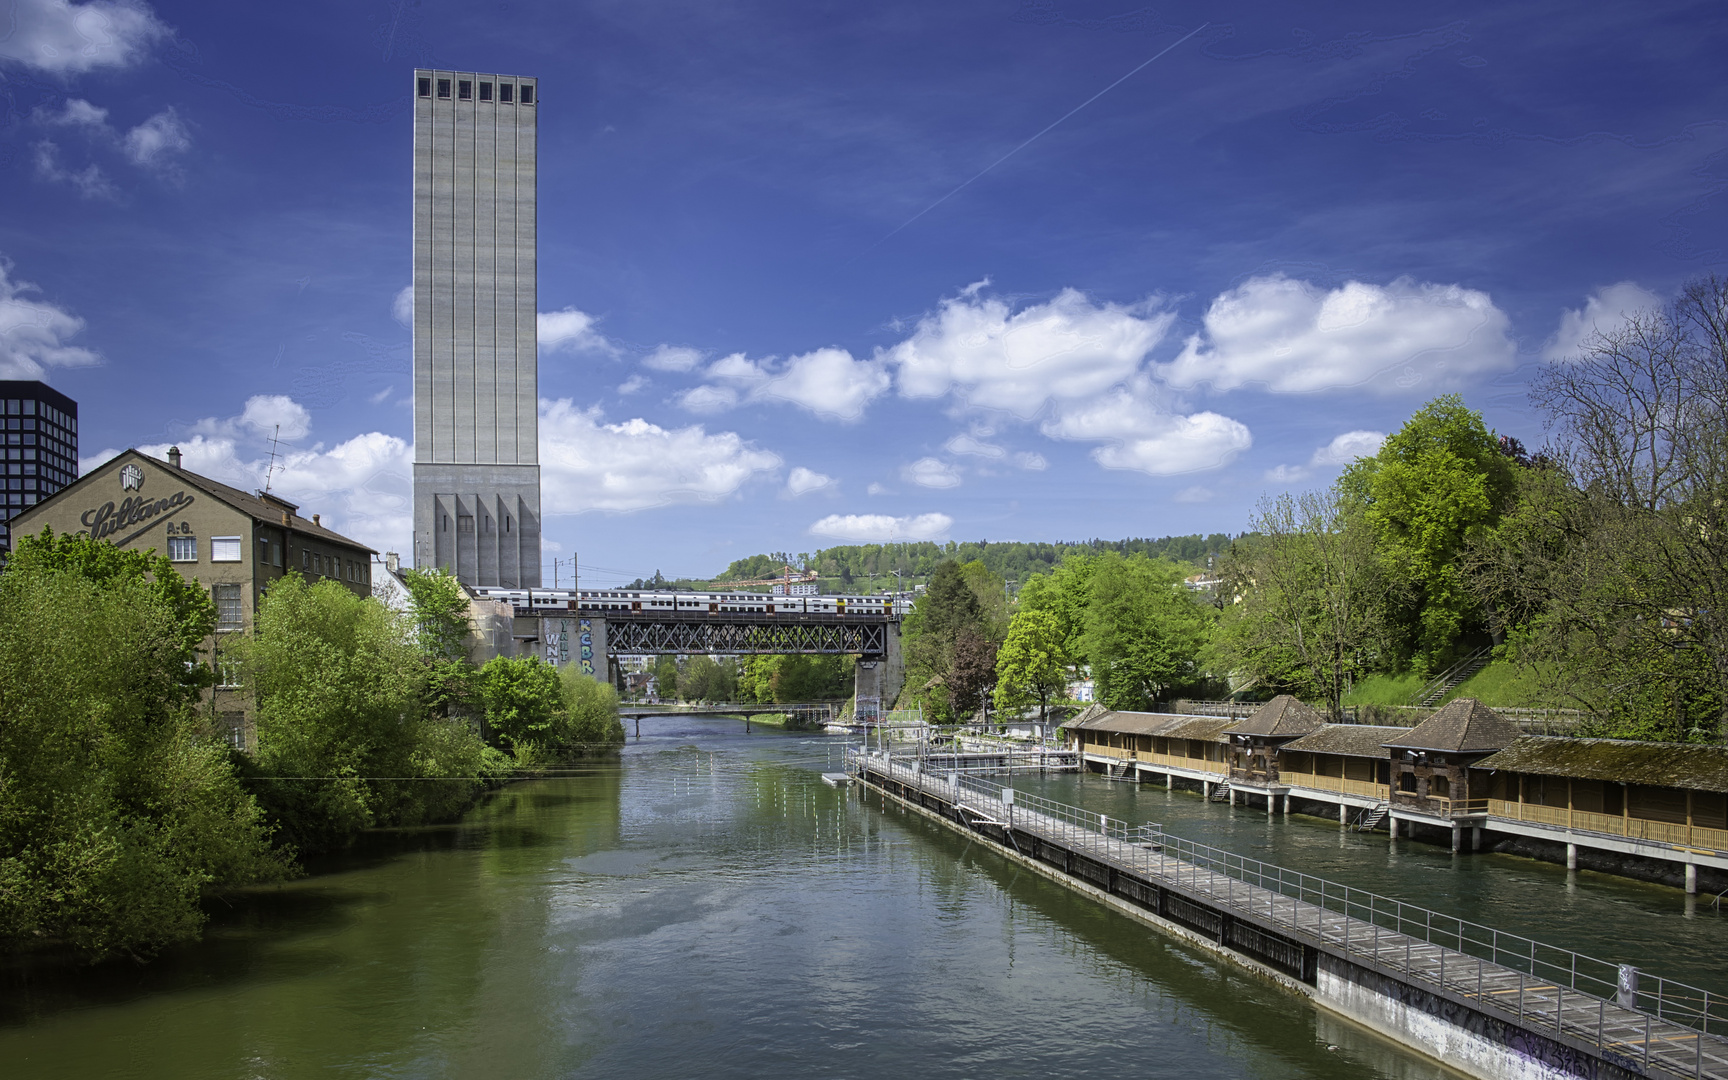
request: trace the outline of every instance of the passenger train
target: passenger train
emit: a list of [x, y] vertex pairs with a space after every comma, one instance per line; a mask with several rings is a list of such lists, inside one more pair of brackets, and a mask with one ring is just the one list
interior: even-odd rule
[[481, 598], [512, 603], [515, 609], [548, 613], [573, 610], [628, 613], [719, 614], [739, 613], [769, 615], [814, 614], [880, 618], [885, 615], [901, 618], [912, 611], [911, 599], [882, 596], [783, 596], [753, 593], [713, 592], [704, 593], [638, 590], [509, 589], [480, 586], [474, 590]]

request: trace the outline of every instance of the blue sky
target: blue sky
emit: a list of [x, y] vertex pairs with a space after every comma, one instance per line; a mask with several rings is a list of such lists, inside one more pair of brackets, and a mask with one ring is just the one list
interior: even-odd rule
[[1347, 4], [877, 3], [163, 4], [0, 0], [0, 377], [43, 377], [79, 401], [85, 465], [126, 446], [187, 448], [189, 466], [246, 487], [262, 487], [273, 430], [282, 433], [272, 486], [377, 548], [408, 551], [410, 341], [399, 296], [410, 275], [411, 69], [431, 66], [538, 76], [542, 445], [548, 561], [581, 555], [585, 582], [712, 572], [744, 554], [892, 538], [1046, 540], [1244, 530], [1261, 495], [1326, 482], [1429, 398], [1456, 389], [1501, 432], [1543, 441], [1524, 392], [1532, 371], [1623, 311], [1664, 300], [1690, 277], [1728, 270], [1728, 20], [1719, 4]]

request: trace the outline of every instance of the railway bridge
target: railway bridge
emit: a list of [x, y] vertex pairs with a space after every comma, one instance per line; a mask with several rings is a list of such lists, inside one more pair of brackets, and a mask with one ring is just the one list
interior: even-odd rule
[[737, 655], [856, 655], [855, 686], [858, 716], [866, 719], [893, 705], [904, 681], [899, 622], [910, 605], [890, 597], [787, 597], [742, 593], [686, 593], [650, 590], [480, 590], [477, 602], [496, 604], [501, 619], [506, 605], [513, 639], [537, 649], [547, 661], [558, 665], [577, 664], [583, 672], [617, 683], [622, 678], [615, 658], [625, 655], [706, 654]]

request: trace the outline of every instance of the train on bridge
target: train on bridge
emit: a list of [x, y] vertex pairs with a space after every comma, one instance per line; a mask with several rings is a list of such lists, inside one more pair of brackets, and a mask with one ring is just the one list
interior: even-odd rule
[[479, 587], [474, 590], [480, 598], [511, 603], [518, 612], [549, 615], [570, 611], [628, 614], [705, 615], [753, 614], [758, 615], [821, 615], [876, 620], [901, 618], [912, 611], [911, 599], [881, 596], [790, 596], [729, 592], [685, 592], [648, 590], [514, 589]]

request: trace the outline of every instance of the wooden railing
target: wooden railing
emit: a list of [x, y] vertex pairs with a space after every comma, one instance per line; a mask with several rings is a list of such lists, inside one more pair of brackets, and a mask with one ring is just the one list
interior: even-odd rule
[[1410, 792], [1393, 791], [1390, 801], [1395, 809], [1408, 810], [1445, 818], [1454, 818], [1488, 813], [1488, 799], [1464, 800], [1438, 796], [1422, 796]]
[[1488, 812], [1491, 816], [1579, 831], [1592, 832], [1676, 846], [1728, 852], [1728, 829], [1680, 824], [1505, 800], [1490, 799]]
[[1286, 772], [1282, 774], [1284, 782], [1292, 786], [1354, 795], [1381, 800], [1388, 799], [1388, 785], [1372, 781], [1351, 779], [1315, 774]]

